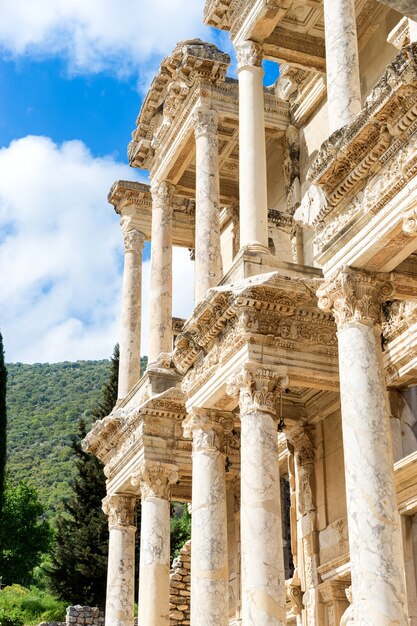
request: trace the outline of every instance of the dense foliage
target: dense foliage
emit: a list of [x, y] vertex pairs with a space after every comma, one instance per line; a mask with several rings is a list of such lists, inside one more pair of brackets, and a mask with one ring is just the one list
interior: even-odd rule
[[0, 332], [0, 515], [1, 513], [5, 480], [6, 453], [7, 429], [6, 395], [7, 373], [4, 361], [4, 356], [3, 339]]
[[191, 515], [189, 512], [187, 505], [174, 502], [171, 507], [170, 532], [170, 552], [171, 564], [173, 559], [179, 555], [181, 549], [186, 541], [188, 541], [191, 537]]
[[44, 510], [33, 487], [21, 482], [17, 487], [6, 483], [0, 525], [0, 571], [3, 585], [17, 583], [25, 585], [31, 582], [33, 569], [41, 562], [42, 556], [49, 549], [52, 537], [50, 526], [44, 518]]
[[65, 621], [66, 606], [64, 602], [58, 601], [45, 592], [34, 588], [28, 589], [16, 584], [5, 588], [0, 591], [0, 626], [35, 626], [41, 622]]
[[[58, 516], [56, 539], [49, 576], [52, 590], [62, 599], [70, 603], [76, 603], [104, 608], [105, 603], [108, 547], [108, 527], [107, 518], [102, 509], [102, 500], [106, 494], [105, 478], [102, 463], [95, 457], [82, 451], [81, 442], [86, 434], [86, 426], [84, 420], [80, 418], [78, 439], [73, 442], [72, 446], [76, 459], [76, 477], [72, 486], [72, 494], [65, 506], [65, 513]], [[119, 359], [119, 348], [117, 344], [111, 361], [109, 378], [103, 387], [102, 398], [92, 412], [94, 419], [101, 419], [110, 413], [117, 400]]]

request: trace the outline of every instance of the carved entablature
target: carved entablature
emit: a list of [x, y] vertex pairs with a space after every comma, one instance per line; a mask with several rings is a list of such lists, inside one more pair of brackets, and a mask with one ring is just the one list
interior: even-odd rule
[[[120, 180], [113, 184], [108, 195], [108, 202], [114, 206], [116, 213], [122, 216], [122, 220], [127, 220], [137, 230], [143, 233], [148, 241], [151, 237], [152, 207], [157, 198], [152, 198], [150, 186], [146, 184], [133, 181], [124, 181]], [[194, 232], [195, 226], [195, 201], [173, 194], [171, 201], [173, 209], [173, 245], [187, 248], [194, 245], [195, 236]]]
[[292, 0], [206, 0], [203, 19], [206, 24], [223, 30], [230, 31], [233, 40], [250, 38], [261, 41], [270, 34], [276, 24], [286, 15], [292, 4]]
[[133, 134], [128, 150], [129, 161], [132, 166], [142, 169], [151, 169], [155, 154], [172, 124], [172, 120], [177, 116], [193, 86], [199, 82], [216, 85], [224, 82], [230, 61], [230, 57], [212, 44], [197, 39], [179, 42], [172, 54], [163, 60], [158, 73], [154, 80], [142, 106], [137, 122], [137, 127]]
[[177, 338], [173, 355], [173, 361], [177, 369], [184, 375], [183, 389], [189, 398], [235, 356], [243, 347], [256, 344], [275, 351], [281, 349], [287, 353], [300, 354], [315, 354], [324, 359], [331, 360], [337, 357], [336, 328], [331, 316], [318, 309], [315, 294], [319, 282], [315, 279], [300, 279], [273, 273], [245, 280], [227, 289], [217, 288], [210, 291], [208, 298], [199, 305], [185, 325], [182, 333]]
[[[331, 250], [334, 257], [334, 244], [339, 248], [345, 242], [352, 246], [354, 242], [353, 237], [365, 232], [365, 226], [373, 220], [404, 190], [417, 173], [417, 43], [403, 48], [398, 56], [388, 67], [366, 101], [364, 108], [351, 123], [337, 131], [323, 143], [318, 156], [310, 168], [307, 177], [313, 184], [319, 186], [324, 194], [325, 200], [312, 217], [311, 223], [315, 230], [320, 263], [324, 265]], [[367, 267], [380, 270], [393, 269], [384, 265], [384, 259], [395, 256], [395, 249], [407, 246], [407, 236], [414, 236], [415, 230], [406, 230], [411, 224], [406, 215], [402, 232], [391, 233], [393, 250], [387, 250], [385, 241], [380, 247], [379, 257], [376, 253]], [[404, 216], [395, 216], [395, 222]], [[399, 231], [403, 226], [399, 223]]]
[[[184, 395], [179, 388], [172, 388], [167, 391], [155, 396], [143, 400], [134, 408], [115, 408], [112, 414], [95, 423], [83, 442], [83, 449], [99, 458], [105, 465], [105, 472], [108, 479], [120, 470], [131, 456], [132, 452], [138, 453], [139, 449], [146, 454], [147, 441], [151, 443], [157, 437], [167, 442], [168, 449], [174, 450], [176, 440], [183, 438], [181, 425], [186, 416]], [[166, 455], [167, 448], [163, 448]]]

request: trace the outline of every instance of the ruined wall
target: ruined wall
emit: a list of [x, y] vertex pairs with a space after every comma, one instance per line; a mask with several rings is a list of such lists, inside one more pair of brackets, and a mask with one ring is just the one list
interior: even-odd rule
[[191, 577], [190, 573], [191, 567], [191, 541], [187, 541], [182, 548], [178, 557], [174, 559], [170, 577], [170, 626], [190, 626], [190, 593]]

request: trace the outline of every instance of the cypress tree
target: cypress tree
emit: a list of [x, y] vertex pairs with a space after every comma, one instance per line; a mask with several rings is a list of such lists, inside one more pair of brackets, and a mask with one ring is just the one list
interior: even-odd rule
[[0, 513], [1, 513], [4, 494], [5, 482], [6, 455], [7, 449], [6, 445], [7, 433], [7, 422], [6, 397], [7, 371], [4, 360], [3, 338], [0, 332]]
[[[103, 464], [95, 457], [84, 452], [81, 447], [81, 442], [86, 434], [86, 426], [84, 420], [80, 419], [78, 438], [73, 442], [72, 447], [76, 456], [76, 478], [73, 484], [73, 494], [65, 506], [65, 513], [60, 516], [57, 521], [56, 543], [52, 557], [52, 566], [49, 572], [51, 589], [62, 599], [70, 603], [98, 606], [103, 609], [105, 604], [108, 548], [108, 520], [101, 507], [101, 502], [106, 494], [105, 477], [103, 471]], [[119, 348], [116, 344], [111, 362], [109, 381], [103, 386], [103, 399], [92, 414], [95, 419], [101, 419], [110, 413], [117, 401], [117, 391], [119, 356]]]

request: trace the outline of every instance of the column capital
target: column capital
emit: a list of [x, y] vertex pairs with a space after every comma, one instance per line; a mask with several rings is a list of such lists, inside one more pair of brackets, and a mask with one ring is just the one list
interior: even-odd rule
[[151, 498], [158, 498], [166, 500], [170, 500], [171, 494], [171, 488], [178, 480], [178, 468], [174, 465], [151, 461], [143, 461], [139, 470], [132, 475], [131, 480], [132, 487], [140, 487], [142, 501]]
[[286, 434], [287, 440], [292, 447], [297, 458], [297, 466], [303, 466], [314, 465], [316, 450], [310, 436], [309, 430], [305, 427], [295, 429]]
[[254, 413], [258, 411], [268, 413], [275, 417], [277, 416], [277, 407], [279, 399], [283, 391], [288, 387], [289, 381], [285, 367], [274, 370], [270, 370], [261, 368], [255, 369], [248, 369], [243, 367], [240, 372], [228, 381], [226, 390], [228, 395], [233, 396], [239, 396], [241, 414], [247, 414]]
[[229, 412], [220, 411], [212, 409], [197, 408], [193, 408], [188, 416], [183, 423], [184, 438], [193, 438], [193, 448], [195, 451], [200, 450], [207, 450], [209, 449], [223, 451], [225, 436], [233, 430], [234, 422], [233, 414]]
[[381, 324], [381, 304], [394, 295], [394, 288], [387, 274], [357, 270], [346, 266], [341, 269], [332, 277], [326, 280], [317, 291], [318, 307], [327, 312], [332, 312], [339, 329], [348, 323], [355, 322], [373, 326]]
[[214, 110], [204, 106], [200, 106], [195, 108], [192, 114], [191, 119], [194, 128], [195, 137], [197, 140], [198, 136], [212, 134], [217, 135], [218, 123], [218, 113]]
[[156, 205], [164, 207], [171, 205], [175, 189], [174, 185], [168, 181], [164, 181], [152, 180], [150, 188], [152, 199], [152, 203], [154, 207]]
[[102, 511], [108, 516], [109, 528], [116, 527], [135, 527], [135, 514], [137, 498], [134, 494], [114, 494], [112, 495], [107, 495], [102, 501]]
[[141, 252], [143, 249], [145, 241], [145, 236], [135, 225], [132, 220], [130, 216], [123, 216], [120, 221], [121, 228], [123, 236], [124, 244], [124, 248], [125, 252]]
[[235, 45], [236, 54], [238, 63], [238, 71], [245, 67], [261, 67], [263, 58], [263, 52], [262, 45], [256, 42], [249, 40], [247, 40]]

